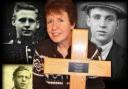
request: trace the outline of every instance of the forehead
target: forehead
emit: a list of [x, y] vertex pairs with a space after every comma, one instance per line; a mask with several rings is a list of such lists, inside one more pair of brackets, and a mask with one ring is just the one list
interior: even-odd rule
[[20, 18], [25, 18], [23, 17], [30, 18], [36, 18], [37, 17], [37, 13], [36, 15], [35, 11], [31, 10], [20, 10], [14, 14], [17, 16], [15, 17]]
[[108, 8], [98, 7], [94, 7], [96, 8], [92, 8], [90, 11], [91, 16], [92, 15], [96, 14], [105, 15], [110, 15], [118, 17], [117, 16], [116, 11], [113, 10]]
[[21, 70], [23, 71], [18, 71], [17, 74], [17, 76], [30, 76], [30, 71], [26, 70]]
[[62, 10], [60, 11], [56, 11], [50, 12], [48, 15], [47, 13], [47, 17], [68, 17], [68, 13], [66, 11]]

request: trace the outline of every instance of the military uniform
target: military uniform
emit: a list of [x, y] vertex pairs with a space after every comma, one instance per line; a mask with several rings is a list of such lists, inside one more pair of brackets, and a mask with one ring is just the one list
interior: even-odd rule
[[12, 40], [8, 43], [4, 43], [2, 47], [3, 47], [3, 56], [2, 54], [3, 63], [6, 63], [9, 64], [7, 63], [12, 64], [32, 64], [33, 58], [35, 47], [37, 43], [36, 41], [35, 43], [31, 37], [22, 37], [22, 39], [16, 39]]

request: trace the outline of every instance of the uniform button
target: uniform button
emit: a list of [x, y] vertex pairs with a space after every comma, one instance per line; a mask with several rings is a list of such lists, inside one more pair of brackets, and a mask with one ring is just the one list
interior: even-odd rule
[[33, 56], [29, 56], [27, 57], [31, 59], [32, 57]]
[[32, 50], [29, 48], [26, 50], [29, 52]]

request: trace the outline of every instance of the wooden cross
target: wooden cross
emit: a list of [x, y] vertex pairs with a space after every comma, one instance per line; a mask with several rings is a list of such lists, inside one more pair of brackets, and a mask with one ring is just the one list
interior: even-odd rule
[[72, 42], [71, 59], [54, 58], [45, 58], [44, 63], [44, 73], [47, 74], [55, 74], [70, 75], [70, 89], [86, 89], [86, 76], [91, 76], [110, 77], [111, 75], [111, 62], [109, 61], [90, 60], [87, 58], [88, 46], [88, 30], [78, 29], [74, 29], [73, 31]]

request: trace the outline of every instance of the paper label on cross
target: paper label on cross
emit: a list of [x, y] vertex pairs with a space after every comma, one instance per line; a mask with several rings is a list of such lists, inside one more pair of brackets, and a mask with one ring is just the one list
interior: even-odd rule
[[45, 58], [44, 61], [44, 73], [47, 74], [55, 74], [70, 75], [70, 89], [86, 89], [86, 76], [95, 76], [110, 77], [111, 75], [111, 62], [109, 61], [104, 61], [88, 60], [87, 56], [88, 48], [88, 30], [79, 29], [75, 29], [73, 30], [72, 43], [72, 49], [71, 60], [69, 59], [53, 58]]

